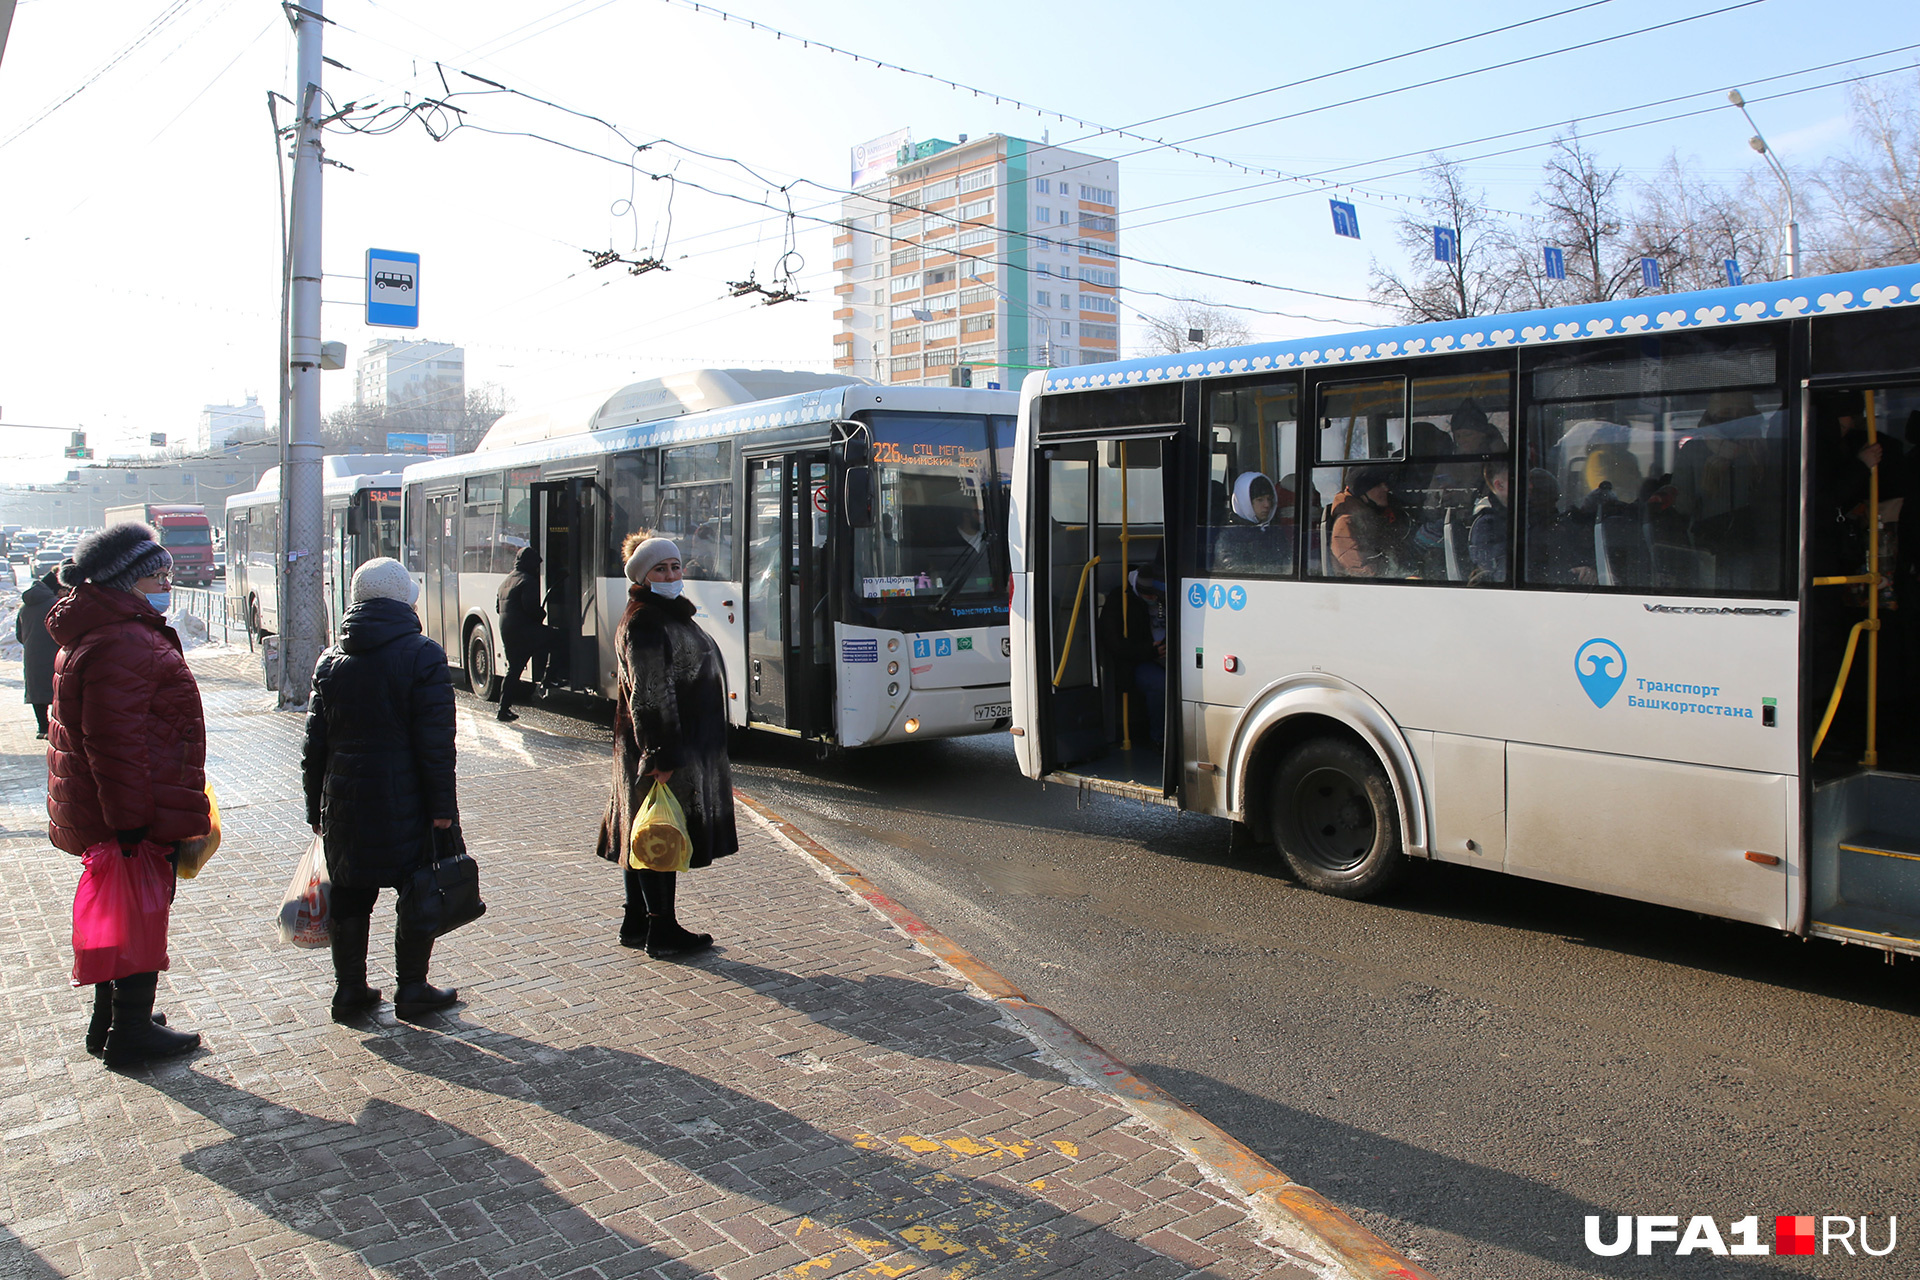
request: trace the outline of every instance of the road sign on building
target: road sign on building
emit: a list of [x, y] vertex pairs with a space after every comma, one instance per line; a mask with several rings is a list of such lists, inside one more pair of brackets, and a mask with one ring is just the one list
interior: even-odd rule
[[418, 328], [420, 254], [369, 248], [366, 258], [366, 323], [371, 326]]

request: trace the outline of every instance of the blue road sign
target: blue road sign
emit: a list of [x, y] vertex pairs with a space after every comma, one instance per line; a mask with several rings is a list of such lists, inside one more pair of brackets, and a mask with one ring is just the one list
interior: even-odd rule
[[1724, 260], [1725, 272], [1729, 287], [1739, 287], [1742, 283], [1742, 277], [1740, 268], [1736, 259], [1730, 258]]
[[1330, 200], [1335, 235], [1353, 238], [1361, 238], [1356, 208], [1352, 203], [1336, 200]]
[[366, 324], [372, 326], [418, 328], [420, 254], [407, 252], [369, 249], [366, 256]]
[[1543, 246], [1544, 267], [1546, 278], [1554, 280], [1564, 280], [1566, 276], [1564, 252], [1560, 249], [1552, 246]]
[[1659, 264], [1656, 258], [1648, 256], [1640, 259], [1644, 287], [1651, 289], [1658, 289], [1662, 287], [1662, 276]]
[[1432, 228], [1433, 234], [1433, 255], [1435, 260], [1444, 263], [1454, 263], [1458, 257], [1458, 240], [1456, 231], [1452, 228], [1436, 225]]

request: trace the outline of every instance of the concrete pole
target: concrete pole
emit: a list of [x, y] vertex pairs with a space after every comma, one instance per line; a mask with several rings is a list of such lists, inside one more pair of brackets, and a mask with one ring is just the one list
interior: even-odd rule
[[323, 646], [325, 619], [322, 578], [323, 522], [321, 440], [322, 135], [318, 122], [324, 111], [322, 92], [322, 0], [303, 0], [297, 10], [297, 142], [291, 200], [290, 249], [292, 266], [290, 355], [291, 415], [283, 425], [285, 466], [282, 471], [282, 501], [287, 533], [281, 577], [281, 672], [279, 702], [283, 709], [306, 705], [311, 676]]

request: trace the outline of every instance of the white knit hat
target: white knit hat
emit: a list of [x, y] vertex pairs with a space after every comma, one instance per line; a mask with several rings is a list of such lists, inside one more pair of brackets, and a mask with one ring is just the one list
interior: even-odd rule
[[625, 576], [635, 584], [643, 583], [651, 569], [663, 560], [680, 558], [680, 552], [676, 543], [668, 538], [655, 536], [639, 544], [626, 561], [624, 567]]
[[400, 562], [390, 557], [380, 557], [367, 561], [353, 574], [350, 590], [350, 599], [353, 604], [375, 599], [391, 599], [410, 605], [417, 600], [420, 588]]

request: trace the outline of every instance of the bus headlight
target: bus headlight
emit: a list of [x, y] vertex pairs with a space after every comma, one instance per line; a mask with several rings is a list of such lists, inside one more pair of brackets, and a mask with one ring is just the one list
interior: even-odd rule
[[917, 718], [910, 718], [905, 722], [904, 729], [909, 734], [916, 733], [919, 727], [919, 722]]
[[896, 636], [888, 639], [887, 646], [889, 652], [894, 652], [898, 650], [899, 646], [899, 640]]

